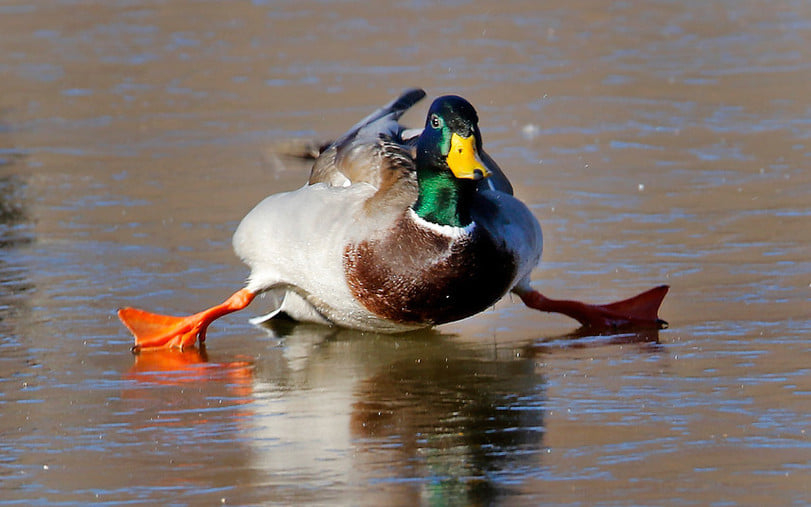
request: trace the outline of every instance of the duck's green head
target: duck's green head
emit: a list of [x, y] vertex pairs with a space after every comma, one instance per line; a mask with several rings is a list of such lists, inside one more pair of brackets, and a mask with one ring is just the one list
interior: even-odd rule
[[481, 136], [478, 125], [478, 116], [472, 105], [462, 97], [451, 95], [436, 98], [429, 109], [424, 130], [418, 141], [417, 163], [437, 171], [448, 170], [455, 178], [478, 180], [491, 175], [478, 156], [482, 146]]
[[482, 162], [479, 155], [482, 148], [482, 140], [478, 125], [478, 115], [471, 104], [460, 96], [448, 95], [436, 99], [429, 109], [424, 130], [418, 140], [417, 147], [416, 166], [419, 183], [419, 196], [414, 208], [418, 215], [425, 219], [441, 225], [464, 226], [470, 223], [469, 204], [475, 189], [475, 182], [492, 174]]

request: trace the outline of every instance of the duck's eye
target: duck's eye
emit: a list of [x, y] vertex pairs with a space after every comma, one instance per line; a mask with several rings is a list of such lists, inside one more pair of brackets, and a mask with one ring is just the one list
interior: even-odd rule
[[441, 124], [441, 121], [439, 117], [435, 114], [433, 114], [430, 119], [430, 123], [432, 128], [436, 129], [440, 128]]

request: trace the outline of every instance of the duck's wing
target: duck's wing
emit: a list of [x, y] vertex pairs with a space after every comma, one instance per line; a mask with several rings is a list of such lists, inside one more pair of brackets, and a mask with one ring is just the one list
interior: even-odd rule
[[381, 167], [389, 164], [381, 164], [381, 155], [385, 158], [388, 151], [393, 150], [397, 152], [409, 151], [409, 145], [403, 139], [401, 135], [405, 130], [397, 121], [408, 109], [425, 97], [424, 90], [415, 88], [404, 91], [399, 97], [364, 118], [322, 152], [314, 164], [309, 180], [309, 184], [326, 183], [332, 186], [347, 186], [354, 183], [365, 182], [379, 188], [381, 184]]
[[525, 204], [508, 193], [500, 190], [491, 190], [480, 187], [476, 195], [472, 209], [472, 216], [478, 227], [485, 231], [497, 248], [507, 252], [512, 256], [515, 269], [515, 277], [512, 282], [513, 286], [529, 275], [539, 262], [543, 247], [543, 237], [540, 225], [534, 215]]
[[491, 176], [483, 179], [478, 183], [477, 187], [478, 191], [491, 190], [513, 195], [513, 188], [508, 178], [494, 160], [482, 149], [480, 153], [480, 157], [485, 166], [491, 172]]

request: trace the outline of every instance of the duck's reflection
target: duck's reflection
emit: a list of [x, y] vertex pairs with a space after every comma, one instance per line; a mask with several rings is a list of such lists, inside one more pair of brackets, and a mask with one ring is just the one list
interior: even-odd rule
[[[152, 440], [174, 444], [188, 440], [205, 451], [196, 458], [190, 448], [185, 458], [193, 463], [207, 461], [212, 453], [228, 455], [238, 448], [237, 468], [274, 491], [287, 490], [294, 484], [307, 494], [301, 500], [324, 500], [316, 491], [337, 491], [331, 500], [350, 503], [360, 488], [371, 502], [407, 504], [489, 503], [542, 467], [546, 383], [537, 366], [537, 357], [562, 348], [631, 344], [644, 350], [657, 345], [659, 332], [596, 336], [583, 332], [552, 339], [538, 339], [513, 348], [465, 343], [434, 331], [392, 336], [374, 335], [317, 326], [276, 323], [268, 331], [272, 339], [261, 342], [246, 337], [245, 347], [255, 346], [250, 360], [210, 361], [205, 349], [138, 354], [127, 377], [138, 382], [129, 393], [129, 405], [137, 410]], [[232, 443], [219, 449], [220, 442]]]
[[[345, 449], [352, 457], [349, 471], [329, 470], [323, 455], [309, 461], [326, 474], [344, 475], [348, 481], [374, 483], [382, 501], [396, 497], [398, 503], [445, 503], [452, 499], [466, 504], [493, 499], [510, 477], [524, 474], [528, 466], [537, 466], [542, 449], [544, 393], [544, 382], [533, 361], [507, 350], [502, 354], [489, 347], [474, 348], [462, 346], [452, 338], [433, 331], [394, 336], [379, 336], [306, 325], [273, 329], [275, 335], [283, 338], [289, 365], [296, 365], [297, 384], [313, 394], [305, 412], [323, 421], [306, 425], [310, 441], [319, 441], [323, 449]], [[284, 436], [275, 431], [278, 426], [265, 433], [288, 439], [302, 430], [286, 425]], [[300, 464], [301, 452], [288, 465]], [[307, 350], [296, 350], [303, 343]]]
[[[396, 477], [427, 479], [426, 490], [420, 493], [443, 503], [452, 499], [484, 500], [498, 494], [497, 484], [506, 484], [505, 479], [538, 460], [543, 437], [543, 380], [535, 373], [534, 362], [527, 360], [498, 360], [491, 358], [454, 357], [438, 354], [433, 356], [399, 361], [359, 385], [351, 418], [353, 435], [357, 438], [357, 448], [366, 465], [379, 468], [373, 472], [382, 481], [397, 469]], [[390, 453], [390, 464], [380, 463], [380, 452]]]

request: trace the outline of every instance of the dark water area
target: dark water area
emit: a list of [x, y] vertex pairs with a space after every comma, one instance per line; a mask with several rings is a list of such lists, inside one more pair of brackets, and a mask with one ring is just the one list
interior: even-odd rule
[[[305, 504], [806, 505], [811, 497], [811, 246], [811, 97], [811, 4], [799, 1], [507, 2], [196, 1], [10, 2], [0, 7], [0, 505], [169, 504]], [[307, 326], [264, 329], [247, 322], [267, 301], [216, 322], [204, 348], [178, 353], [130, 355], [131, 337], [115, 317], [115, 309], [129, 305], [179, 315], [215, 304], [241, 286], [248, 272], [231, 251], [231, 236], [241, 217], [266, 195], [302, 186], [310, 168], [276, 149], [295, 139], [331, 139], [408, 86], [422, 86], [432, 96], [459, 93], [477, 106], [485, 145], [542, 224], [546, 248], [532, 285], [553, 297], [611, 301], [665, 282], [672, 287], [660, 314], [671, 326], [656, 333], [590, 337], [565, 318], [532, 312], [510, 296], [478, 316], [429, 331], [393, 337]], [[411, 126], [423, 123], [426, 103], [403, 118]]]

